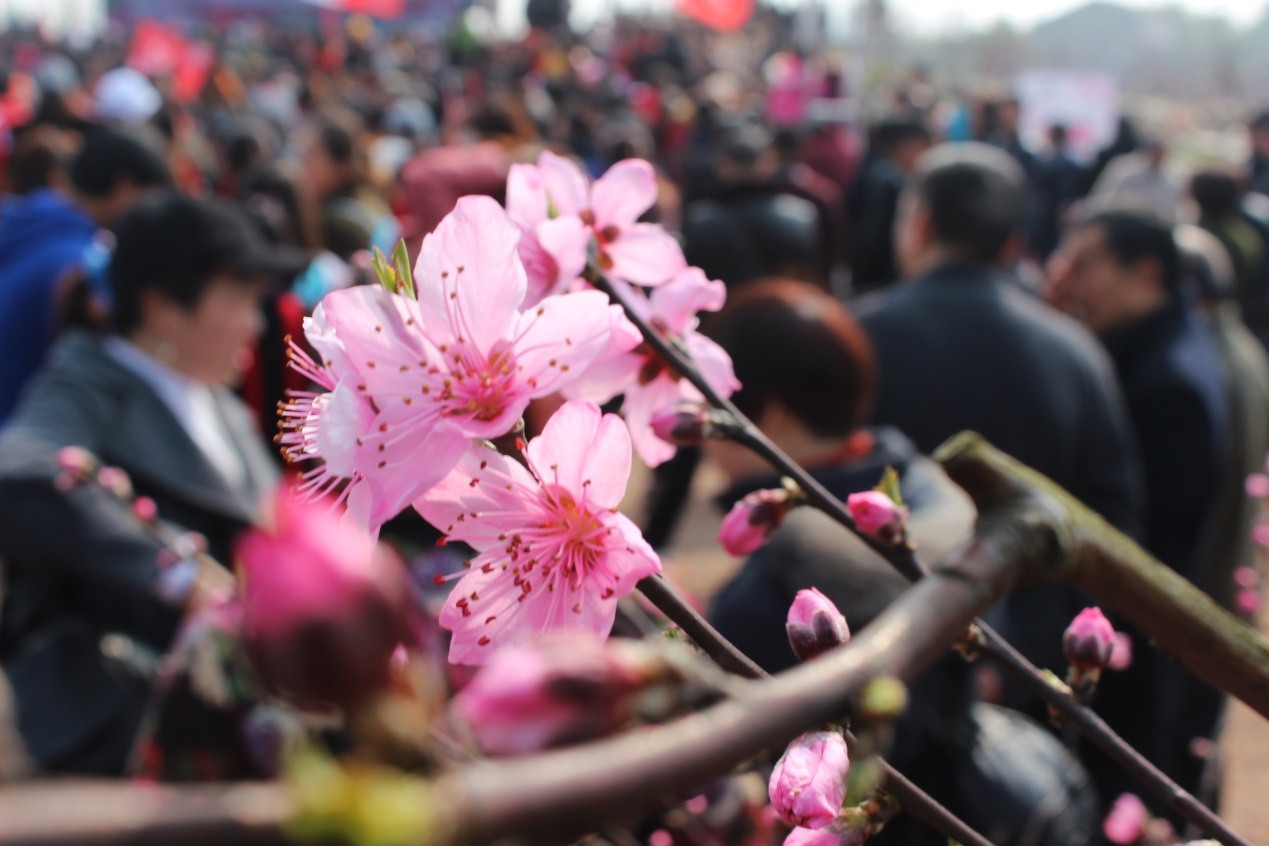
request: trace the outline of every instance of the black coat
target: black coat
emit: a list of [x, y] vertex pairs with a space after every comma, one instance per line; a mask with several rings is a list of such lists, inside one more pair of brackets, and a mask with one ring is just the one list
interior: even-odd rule
[[[1220, 349], [1211, 329], [1180, 300], [1102, 337], [1120, 375], [1132, 423], [1139, 442], [1147, 485], [1144, 545], [1158, 559], [1194, 582], [1208, 584], [1206, 567], [1219, 567], [1221, 562], [1199, 561], [1199, 551], [1218, 491], [1229, 443], [1229, 400]], [[1188, 752], [1194, 737], [1214, 737], [1223, 699], [1213, 689], [1193, 679], [1135, 635], [1135, 663], [1128, 673], [1107, 677], [1098, 700], [1104, 717], [1130, 742], [1190, 791], [1199, 792], [1202, 763]]]
[[[890, 763], [996, 843], [1038, 846], [1082, 846], [1090, 841], [1097, 817], [1087, 775], [1055, 738], [1019, 714], [973, 702], [969, 665], [957, 656], [948, 656], [911, 686], [909, 707], [896, 726], [894, 747], [886, 752]], [[797, 591], [815, 586], [837, 604], [853, 631], [864, 627], [909, 586], [905, 579], [851, 533], [820, 512], [803, 507], [792, 512], [767, 545], [747, 559], [739, 573], [714, 597], [710, 617], [721, 633], [767, 670], [776, 673], [797, 663], [785, 636], [785, 617]], [[910, 529], [925, 563], [934, 564], [970, 534], [974, 513], [972, 505], [931, 460], [916, 455], [909, 441], [894, 430], [877, 430], [877, 449], [856, 461], [812, 472], [838, 498], [874, 487], [888, 465], [900, 472], [902, 494], [911, 511]], [[911, 818], [900, 817], [875, 839], [876, 845], [939, 846], [947, 841]], [[739, 485], [724, 495], [724, 505], [757, 488], [779, 486], [773, 477]]]
[[0, 558], [6, 567], [0, 627], [0, 661], [14, 688], [20, 731], [33, 756], [47, 769], [117, 773], [141, 712], [147, 684], [120, 673], [119, 650], [140, 655], [166, 650], [181, 613], [157, 594], [159, 543], [142, 529], [125, 505], [92, 485], [61, 492], [54, 484], [59, 449], [78, 445], [129, 474], [138, 493], [154, 498], [161, 518], [179, 529], [203, 533], [214, 558], [228, 565], [233, 538], [255, 519], [258, 498], [276, 479], [276, 472], [245, 406], [226, 391], [216, 391], [216, 406], [248, 472], [243, 490], [234, 490], [211, 466], [163, 402], [144, 381], [109, 357], [96, 336], [74, 333], [57, 347], [44, 371], [32, 382], [0, 439]]
[[[930, 453], [946, 439], [964, 430], [978, 431], [994, 445], [1052, 479], [1119, 528], [1134, 530], [1141, 489], [1133, 440], [1111, 363], [1102, 347], [1083, 327], [1039, 302], [1003, 274], [981, 265], [949, 265], [858, 303], [857, 313], [875, 348], [880, 376], [874, 422], [897, 427], [914, 440], [919, 450]], [[1014, 592], [989, 616], [1029, 659], [1041, 666], [1062, 668], [1061, 635], [1075, 614], [1091, 601], [1071, 588], [1049, 585]], [[1036, 705], [1035, 698], [1007, 685], [1005, 702], [1026, 709]]]

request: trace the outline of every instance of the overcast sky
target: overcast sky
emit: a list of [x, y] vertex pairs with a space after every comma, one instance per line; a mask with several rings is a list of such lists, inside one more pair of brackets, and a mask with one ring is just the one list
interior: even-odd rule
[[[1027, 26], [1083, 5], [1088, 0], [890, 0], [890, 5], [897, 19], [908, 26], [928, 32], [980, 26], [1003, 18], [1019, 26]], [[1267, 0], [1173, 0], [1174, 4], [1196, 11], [1221, 13], [1241, 24], [1258, 19], [1267, 4]], [[573, 0], [575, 24], [584, 25], [616, 8], [627, 9], [664, 9], [673, 7], [673, 0]], [[517, 10], [524, 8], [524, 0], [499, 0], [501, 8], [499, 17], [504, 22], [517, 16]], [[840, 15], [858, 7], [858, 0], [819, 0]], [[1159, 0], [1117, 0], [1127, 6], [1159, 6]], [[801, 0], [769, 0], [781, 6], [796, 6]]]

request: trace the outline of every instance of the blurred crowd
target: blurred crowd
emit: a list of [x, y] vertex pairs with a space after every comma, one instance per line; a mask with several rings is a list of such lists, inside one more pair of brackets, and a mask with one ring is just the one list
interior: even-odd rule
[[[59, 449], [79, 445], [126, 469], [172, 520], [207, 537], [210, 556], [228, 563], [231, 537], [254, 519], [257, 499], [281, 470], [271, 441], [278, 403], [306, 381], [286, 366], [288, 342], [327, 292], [371, 280], [371, 256], [403, 239], [412, 252], [463, 194], [503, 196], [509, 168], [548, 149], [573, 157], [594, 177], [627, 157], [652, 161], [661, 182], [651, 218], [679, 236], [688, 261], [728, 285], [732, 303], [702, 326], [734, 359], [743, 410], [841, 497], [873, 487], [885, 466], [897, 468], [923, 553], [949, 548], [970, 529], [973, 509], [923, 454], [967, 428], [1049, 476], [1228, 608], [1254, 614], [1235, 587], [1236, 568], [1253, 565], [1253, 510], [1242, 491], [1269, 444], [1269, 113], [1248, 116], [1249, 161], [1190, 173], [1170, 156], [1170, 139], [1122, 118], [1117, 136], [1092, 162], [1077, 161], [1061, 124], [1036, 148], [1020, 138], [1021, 103], [1009, 96], [973, 98], [942, 90], [921, 70], [882, 93], [851, 90], [846, 58], [819, 47], [815, 23], [761, 8], [743, 33], [718, 34], [692, 22], [619, 18], [585, 35], [572, 35], [544, 6], [523, 40], [492, 41], [476, 27], [394, 29], [357, 16], [315, 18], [313, 27], [246, 20], [185, 30], [136, 21], [84, 49], [67, 49], [18, 31], [0, 37], [0, 560], [5, 564], [0, 658], [15, 693], [18, 728], [29, 753], [45, 771], [122, 772], [147, 691], [102, 656], [101, 636], [117, 632], [160, 654], [197, 586], [177, 585], [178, 602], [155, 600], [155, 548], [113, 505], [57, 486]], [[1046, 839], [999, 842], [1087, 843], [1092, 808], [1127, 787], [1121, 772], [1085, 749], [1078, 764], [1028, 717], [1044, 713], [1020, 691], [955, 659], [916, 686], [895, 763], [968, 819], [1009, 818], [1020, 832], [1044, 810]], [[794, 663], [782, 637], [784, 611], [798, 588], [818, 586], [860, 627], [903, 589], [815, 514], [794, 519], [712, 599], [716, 625], [773, 672]], [[1223, 697], [1183, 675], [1132, 631], [1136, 661], [1104, 680], [1097, 707], [1120, 732], [1186, 788], [1217, 801]], [[1002, 630], [1041, 666], [1061, 666], [1061, 630], [1089, 600], [1066, 588], [1020, 590], [993, 612]], [[657, 471], [645, 532], [654, 546], [668, 547], [699, 456], [687, 450]], [[713, 444], [703, 452], [728, 478], [727, 504], [773, 481], [755, 460]], [[398, 524], [401, 538], [418, 541], [423, 528]], [[900, 828], [890, 842], [921, 843]]]

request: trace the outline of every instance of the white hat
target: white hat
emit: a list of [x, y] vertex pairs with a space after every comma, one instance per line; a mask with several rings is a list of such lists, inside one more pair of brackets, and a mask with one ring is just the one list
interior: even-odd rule
[[117, 121], [129, 124], [144, 124], [158, 111], [162, 104], [162, 96], [146, 77], [132, 68], [122, 67], [110, 71], [101, 77], [93, 91], [98, 120]]

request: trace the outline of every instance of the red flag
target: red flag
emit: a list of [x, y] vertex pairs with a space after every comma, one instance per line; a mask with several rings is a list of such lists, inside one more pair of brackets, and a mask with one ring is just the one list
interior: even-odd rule
[[203, 42], [191, 42], [187, 47], [174, 70], [172, 80], [172, 94], [179, 102], [186, 103], [191, 102], [199, 97], [215, 67], [216, 59], [214, 48], [210, 44]]
[[344, 10], [351, 13], [358, 13], [380, 18], [394, 18], [400, 16], [404, 10], [404, 0], [344, 0], [341, 4]]
[[678, 8], [681, 13], [712, 29], [723, 31], [733, 31], [741, 29], [747, 24], [753, 13], [755, 5], [754, 0], [679, 0]]
[[176, 67], [187, 44], [185, 38], [178, 33], [153, 20], [143, 19], [137, 24], [127, 59], [127, 65], [147, 76], [173, 72]]

